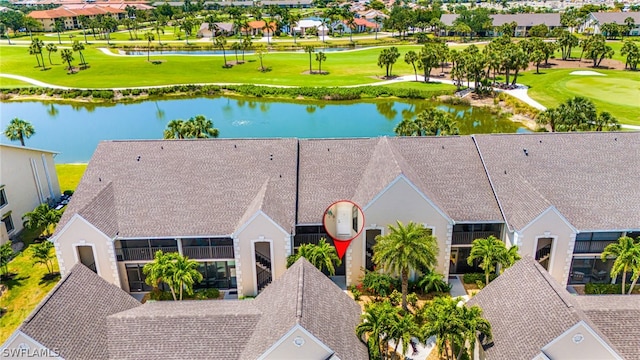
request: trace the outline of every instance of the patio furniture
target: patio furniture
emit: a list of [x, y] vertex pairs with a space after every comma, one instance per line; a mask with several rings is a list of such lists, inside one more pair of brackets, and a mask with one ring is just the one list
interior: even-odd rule
[[597, 280], [604, 280], [607, 274], [607, 271], [603, 270], [599, 270], [594, 269], [592, 273], [592, 277]]
[[582, 272], [576, 271], [574, 271], [571, 276], [572, 276], [572, 280], [577, 281], [582, 281], [584, 279], [584, 275], [586, 275]]

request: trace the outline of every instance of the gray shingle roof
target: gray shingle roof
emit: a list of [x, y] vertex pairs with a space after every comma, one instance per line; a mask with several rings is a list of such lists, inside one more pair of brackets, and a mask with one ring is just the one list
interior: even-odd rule
[[[493, 21], [492, 24], [494, 27], [515, 21], [520, 26], [524, 26], [529, 27], [540, 24], [544, 24], [550, 27], [557, 27], [561, 26], [559, 13], [530, 13], [526, 14], [489, 14]], [[452, 26], [454, 21], [458, 18], [458, 14], [442, 14], [440, 19], [446, 26]]]
[[360, 321], [361, 307], [348, 296], [329, 279], [306, 260], [301, 257], [286, 273], [273, 283], [268, 286], [255, 300], [255, 305], [263, 311], [264, 315], [257, 327], [254, 335], [247, 345], [242, 357], [248, 359], [254, 359], [259, 356], [296, 324], [299, 324], [330, 348], [338, 358], [351, 360], [368, 359], [367, 347], [355, 336], [355, 328]]
[[600, 25], [607, 23], [612, 23], [614, 22], [621, 25], [625, 24], [624, 20], [629, 17], [631, 17], [636, 25], [640, 24], [640, 12], [595, 12], [590, 14], [596, 18]]
[[256, 324], [262, 313], [254, 306], [252, 301], [230, 300], [231, 301], [202, 300], [200, 301], [166, 301], [147, 303], [142, 306], [110, 316], [107, 320], [108, 326], [108, 351], [111, 359], [132, 360], [159, 359], [216, 359], [221, 360], [238, 359], [248, 340], [252, 335]]
[[121, 289], [107, 282], [82, 264], [76, 264], [20, 326], [19, 330], [50, 349], [55, 349], [65, 360], [84, 360], [88, 359], [97, 360], [109, 358], [107, 348], [107, 329], [106, 316], [140, 306], [139, 302]]
[[[468, 301], [469, 306], [477, 305], [482, 308], [484, 316], [492, 325], [493, 345], [486, 350], [487, 357], [496, 360], [531, 359], [541, 352], [542, 348], [577, 323], [583, 321], [617, 352], [622, 354], [607, 336], [580, 308], [583, 300], [572, 296], [550, 276], [548, 272], [531, 257], [526, 256], [515, 264]], [[634, 338], [620, 335], [628, 340]], [[614, 327], [607, 331], [617, 331]]]
[[115, 236], [114, 231], [119, 231], [120, 237], [225, 235], [233, 233], [249, 207], [267, 182], [267, 189], [259, 208], [285, 229], [289, 229], [294, 223], [296, 174], [297, 139], [255, 139], [249, 140], [217, 139], [212, 140], [109, 141], [100, 143], [71, 202], [60, 223], [60, 230], [76, 211], [88, 216], [107, 214], [100, 209], [111, 207], [109, 220], [102, 220], [107, 236]]
[[599, 295], [595, 296], [580, 296], [575, 298], [580, 307], [586, 315], [610, 341], [625, 359], [640, 359], [640, 296], [604, 295]]
[[320, 223], [323, 212], [333, 201], [345, 199], [353, 200], [361, 206], [365, 206], [398, 176], [403, 175], [450, 217], [457, 221], [503, 221], [473, 141], [471, 137], [433, 137], [429, 138], [409, 137], [383, 137], [375, 139], [322, 140], [300, 140], [299, 206], [298, 223]]
[[[633, 174], [633, 169], [640, 169], [640, 133], [564, 133], [505, 135], [476, 135], [475, 139], [482, 155], [499, 200], [504, 210], [507, 222], [516, 230], [524, 227], [540, 213], [547, 203], [554, 205], [567, 220], [580, 231], [595, 230], [616, 230], [635, 229], [640, 227], [640, 177]], [[534, 206], [528, 206], [529, 199]], [[528, 156], [523, 152], [527, 149]]]

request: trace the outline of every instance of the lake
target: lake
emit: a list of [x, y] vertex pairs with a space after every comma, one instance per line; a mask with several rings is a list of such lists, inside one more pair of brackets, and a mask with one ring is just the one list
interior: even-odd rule
[[[424, 100], [410, 100], [406, 101], [380, 100], [349, 102], [304, 102], [234, 97], [215, 97], [209, 98], [174, 99], [116, 104], [61, 104], [46, 102], [0, 102], [0, 128], [4, 130], [11, 119], [17, 117], [29, 121], [35, 128], [36, 134], [25, 141], [27, 146], [61, 152], [56, 158], [56, 163], [88, 162], [99, 141], [115, 139], [161, 139], [167, 123], [174, 119], [187, 119], [201, 113], [211, 119], [223, 138], [293, 137], [306, 138], [372, 137], [384, 135], [393, 135], [393, 128], [404, 118], [414, 118], [417, 113], [435, 103]], [[457, 122], [462, 134], [527, 132], [526, 128], [508, 119], [499, 118], [485, 109], [466, 106], [438, 105], [438, 108], [449, 111], [457, 116]], [[2, 136], [0, 142], [20, 145]]]

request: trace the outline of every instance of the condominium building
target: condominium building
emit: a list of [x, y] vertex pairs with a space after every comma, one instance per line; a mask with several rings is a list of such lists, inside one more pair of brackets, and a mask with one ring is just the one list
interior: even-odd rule
[[303, 243], [316, 243], [327, 235], [322, 221], [326, 208], [338, 200], [351, 200], [363, 209], [364, 229], [350, 244], [336, 275], [344, 277], [345, 284], [357, 284], [365, 269], [373, 269], [372, 258], [376, 236], [385, 234], [396, 221], [422, 223], [438, 240], [439, 249], [437, 271], [446, 275], [477, 271], [475, 264], [467, 265], [472, 240], [493, 235], [537, 261], [562, 285], [612, 281], [608, 275], [612, 262], [599, 260], [603, 248], [623, 235], [640, 237], [640, 178], [631, 174], [640, 164], [640, 133], [553, 133], [441, 137], [392, 137], [349, 139], [249, 139], [110, 141], [100, 143], [53, 237], [62, 274], [81, 261], [106, 280], [131, 293], [148, 291], [142, 268], [158, 251], [177, 252], [199, 261], [204, 280], [196, 286], [235, 290], [240, 295], [254, 295], [286, 271], [286, 259]]

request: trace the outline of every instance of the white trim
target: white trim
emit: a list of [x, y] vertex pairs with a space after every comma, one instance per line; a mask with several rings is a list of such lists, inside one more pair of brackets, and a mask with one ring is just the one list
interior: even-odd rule
[[100, 271], [100, 266], [99, 268], [97, 253], [95, 244], [91, 243], [88, 243], [84, 240], [80, 240], [80, 242], [71, 244], [73, 250], [75, 262], [76, 264], [81, 263], [80, 258], [79, 260], [78, 247], [80, 246], [91, 247], [95, 265], [96, 269], [98, 275], [101, 276]]
[[0, 143], [0, 146], [3, 146], [15, 149], [25, 150], [38, 152], [42, 152], [52, 154], [60, 154], [60, 152], [35, 148], [23, 146], [9, 144], [7, 143]]
[[404, 174], [400, 174], [392, 181], [380, 192], [366, 205], [362, 208], [364, 212], [397, 183], [401, 180], [403, 180], [414, 190], [430, 205], [445, 219], [450, 223], [453, 223], [453, 219], [450, 217], [441, 209], [430, 199], [411, 182]]
[[273, 256], [273, 240], [269, 239], [265, 239], [262, 235], [258, 239], [254, 239], [250, 240], [251, 246], [252, 279], [255, 292], [254, 296], [258, 296], [257, 276], [256, 267], [255, 251], [255, 244], [258, 242], [269, 242], [270, 253], [271, 271], [272, 283], [275, 277], [274, 265], [275, 267]]
[[248, 227], [248, 225], [252, 222], [260, 215], [264, 216], [265, 218], [286, 235], [290, 235], [291, 234], [284, 229], [284, 228], [274, 221], [274, 220], [261, 210], [259, 210], [252, 216], [233, 233], [232, 236], [233, 237], [237, 236]]
[[[5, 349], [9, 349], [7, 345], [17, 338], [20, 335], [30, 341], [37, 346], [38, 346], [42, 349], [45, 349], [51, 351], [51, 354], [57, 354], [57, 352], [53, 351], [31, 337], [20, 330], [19, 329], [15, 331], [11, 335], [0, 347], [0, 354], [3, 354]], [[56, 356], [58, 357], [49, 357], [52, 359], [56, 359], [65, 360], [60, 356]]]
[[539, 250], [537, 250], [539, 239], [552, 239], [551, 250], [549, 260], [549, 265], [548, 270], [547, 268], [548, 273], [553, 274], [552, 270], [553, 264], [553, 262], [555, 255], [559, 237], [557, 235], [553, 235], [549, 234], [550, 235], [540, 235], [535, 237], [534, 242], [534, 252], [533, 256], [535, 261], [539, 261], [535, 258], [535, 253]]
[[541, 349], [543, 353], [547, 349], [557, 342], [559, 341], [571, 332], [575, 330], [579, 327], [582, 327], [588, 332], [597, 340], [598, 340], [603, 347], [612, 354], [616, 360], [625, 360], [617, 354], [610, 345], [603, 340], [584, 320], [581, 320], [558, 336], [553, 340], [547, 344]]
[[521, 229], [517, 232], [523, 232], [529, 227], [549, 212], [552, 211], [575, 233], [579, 232], [578, 231], [557, 209], [555, 206], [551, 205], [545, 210], [537, 216]]
[[[276, 349], [285, 341], [297, 330], [299, 330], [309, 337], [309, 338], [317, 343], [321, 348], [329, 353], [335, 357], [335, 352], [311, 333], [299, 324], [297, 324], [294, 326], [277, 341], [262, 354], [257, 360], [262, 360], [266, 359], [268, 355]], [[327, 358], [332, 358], [331, 356]]]
[[233, 234], [229, 234], [227, 235], [196, 235], [180, 236], [176, 235], [164, 236], [150, 236], [128, 237], [117, 236], [113, 239], [116, 240], [150, 240], [171, 239], [173, 240], [178, 239], [191, 239], [210, 238], [214, 238], [229, 239], [233, 237]]

